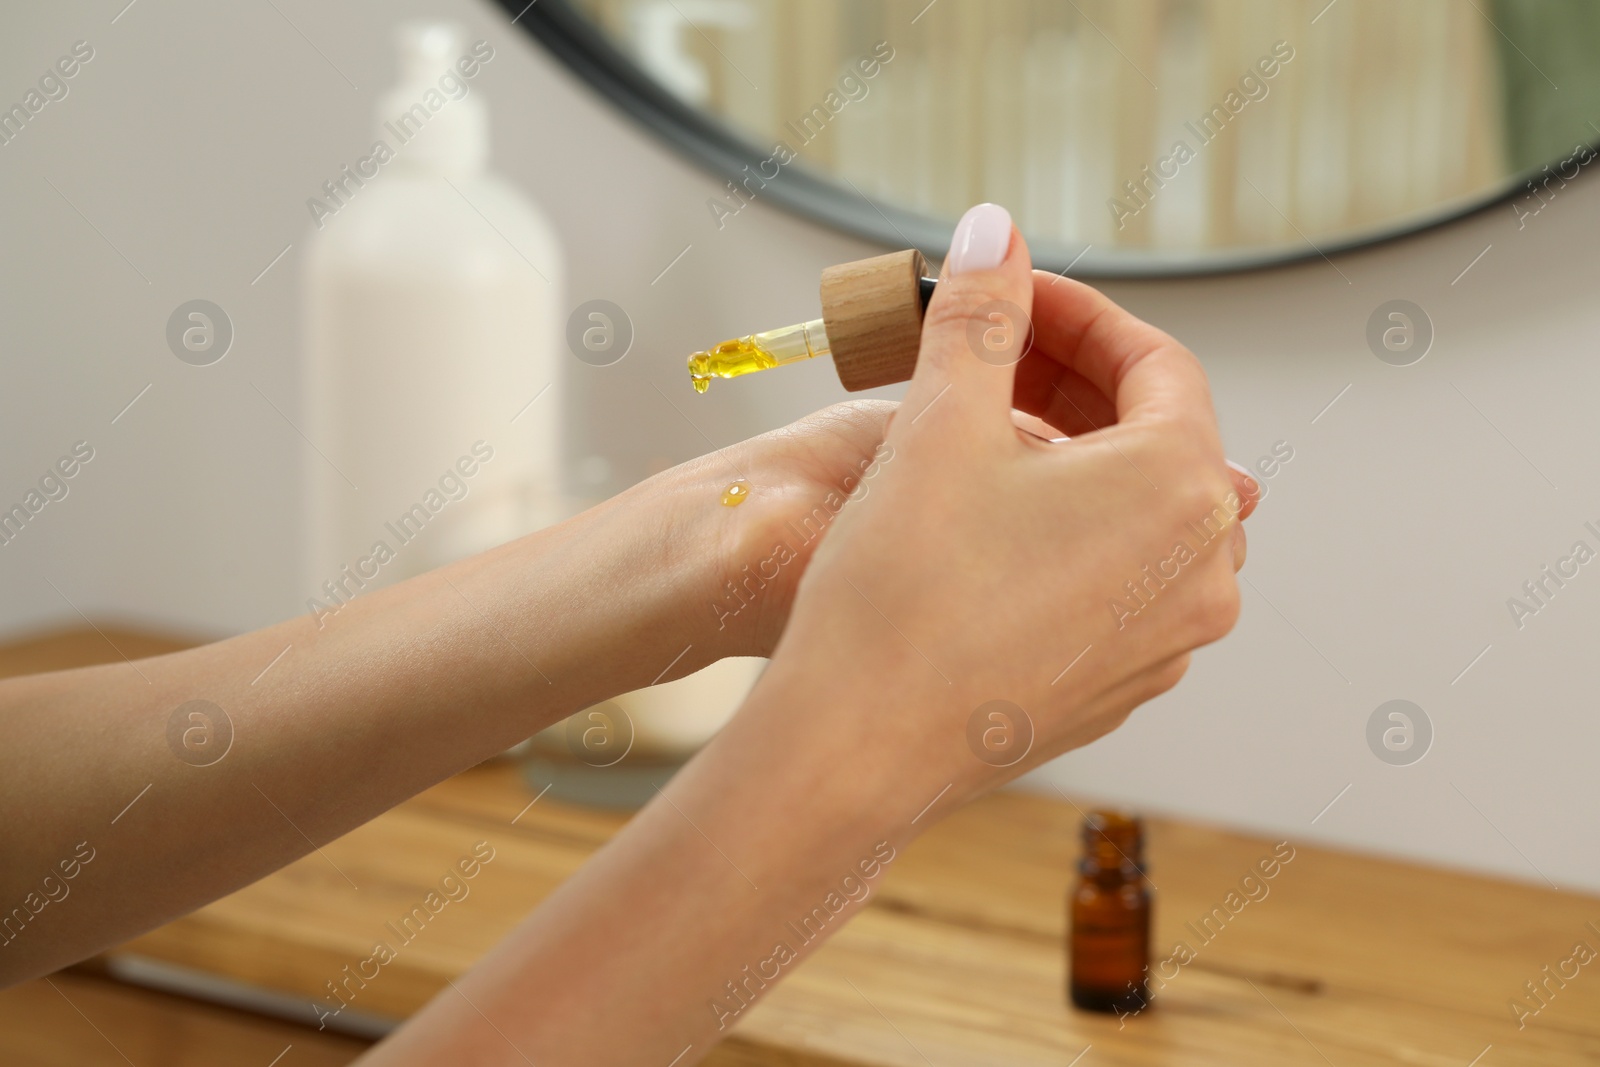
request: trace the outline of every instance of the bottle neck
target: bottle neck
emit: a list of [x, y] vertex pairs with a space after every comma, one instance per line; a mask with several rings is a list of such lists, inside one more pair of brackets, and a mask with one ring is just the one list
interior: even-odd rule
[[487, 110], [482, 101], [469, 97], [446, 101], [431, 114], [415, 97], [408, 86], [403, 85], [386, 96], [378, 111], [378, 136], [393, 152], [393, 168], [409, 172], [435, 174], [454, 179], [479, 175], [486, 169], [488, 154]]
[[1087, 848], [1079, 864], [1079, 872], [1086, 878], [1101, 880], [1136, 881], [1142, 878], [1141, 857], [1135, 854], [1124, 855], [1109, 843], [1101, 841], [1100, 845]]
[[1143, 844], [1142, 823], [1136, 818], [1109, 811], [1095, 811], [1086, 818], [1083, 828], [1083, 852], [1079, 868], [1084, 877], [1102, 880], [1140, 880], [1143, 876]]

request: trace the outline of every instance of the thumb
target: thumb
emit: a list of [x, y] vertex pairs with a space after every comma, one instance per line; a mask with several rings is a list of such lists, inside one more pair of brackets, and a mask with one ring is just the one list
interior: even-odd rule
[[1032, 341], [1031, 316], [1034, 289], [1027, 245], [1005, 209], [989, 202], [970, 208], [957, 225], [941, 277], [924, 316], [918, 362], [905, 402], [905, 422], [928, 421], [950, 426], [958, 422], [1013, 437], [1011, 416], [1016, 368]]

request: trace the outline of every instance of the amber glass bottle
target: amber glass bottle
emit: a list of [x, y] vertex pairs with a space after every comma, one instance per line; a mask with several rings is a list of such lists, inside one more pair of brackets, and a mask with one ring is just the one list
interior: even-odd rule
[[1142, 823], [1137, 818], [1113, 811], [1097, 810], [1086, 816], [1082, 829], [1083, 851], [1077, 884], [1069, 900], [1069, 993], [1072, 1004], [1087, 1010], [1126, 1014], [1146, 1007], [1146, 972], [1149, 956], [1152, 898], [1142, 867]]

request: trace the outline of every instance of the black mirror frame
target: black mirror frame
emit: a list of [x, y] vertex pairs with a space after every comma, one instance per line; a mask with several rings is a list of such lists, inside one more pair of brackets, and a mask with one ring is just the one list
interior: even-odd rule
[[[692, 163], [725, 180], [739, 180], [769, 156], [718, 121], [690, 107], [661, 87], [567, 0], [493, 0], [519, 25], [583, 81]], [[1412, 235], [1479, 212], [1508, 199], [1544, 172], [1532, 170], [1507, 180], [1504, 187], [1414, 216], [1402, 223], [1373, 227], [1318, 246], [1306, 238], [1304, 248], [1202, 250], [1190, 252], [1102, 249], [1028, 237], [1036, 268], [1083, 278], [1122, 279], [1168, 278], [1250, 271], [1335, 255]], [[915, 247], [935, 262], [943, 258], [955, 225], [873, 200], [847, 182], [842, 185], [795, 162], [765, 184], [762, 195], [793, 214], [891, 249]]]

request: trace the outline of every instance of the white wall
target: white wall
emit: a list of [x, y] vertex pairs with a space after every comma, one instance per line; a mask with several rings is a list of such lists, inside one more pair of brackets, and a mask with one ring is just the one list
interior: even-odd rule
[[[604, 296], [628, 310], [639, 333], [631, 355], [611, 369], [570, 364], [571, 456], [606, 456], [611, 478], [577, 492], [610, 492], [658, 467], [779, 424], [841, 397], [829, 367], [813, 365], [677, 402], [691, 424], [652, 388], [683, 398], [682, 355], [709, 339], [811, 316], [819, 268], [873, 251], [860, 243], [757, 204], [717, 231], [704, 203], [722, 184], [669, 154], [577, 84], [486, 5], [465, 0], [321, 3], [283, 0], [242, 6], [154, 0], [101, 0], [0, 16], [0, 101], [10, 103], [79, 38], [97, 55], [0, 156], [0, 502], [11, 503], [79, 438], [91, 441], [97, 456], [0, 557], [0, 631], [79, 624], [77, 613], [211, 635], [264, 624], [298, 610], [307, 594], [297, 547], [305, 444], [262, 395], [299, 420], [298, 274], [309, 225], [304, 199], [368, 144], [373, 102], [392, 77], [388, 27], [405, 15], [447, 14], [498, 49], [476, 86], [494, 106], [497, 165], [550, 210], [569, 248], [571, 303]], [[1600, 518], [1600, 467], [1592, 411], [1600, 380], [1591, 339], [1600, 319], [1590, 292], [1600, 187], [1582, 180], [1520, 231], [1509, 207], [1363, 254], [1241, 277], [1109, 285], [1113, 296], [1188, 342], [1208, 364], [1230, 454], [1248, 464], [1283, 439], [1296, 451], [1254, 521], [1243, 618], [1231, 638], [1198, 656], [1188, 681], [1110, 738], [1060, 761], [1050, 773], [1074, 789], [1199, 818], [1600, 891], [1600, 786], [1595, 771], [1600, 728], [1589, 706], [1600, 567], [1586, 568], [1519, 632], [1505, 602], [1580, 537], [1600, 548], [1581, 523]], [[1438, 329], [1431, 355], [1408, 369], [1380, 364], [1363, 341], [1368, 314], [1396, 296], [1423, 304]], [[169, 312], [194, 296], [221, 303], [236, 324], [233, 352], [202, 370], [174, 360], [162, 336]], [[1366, 747], [1365, 723], [1378, 704], [1400, 696], [1423, 706], [1437, 731], [1432, 752], [1413, 767], [1385, 766]], [[287, 243], [294, 248], [257, 283], [251, 281]]]

